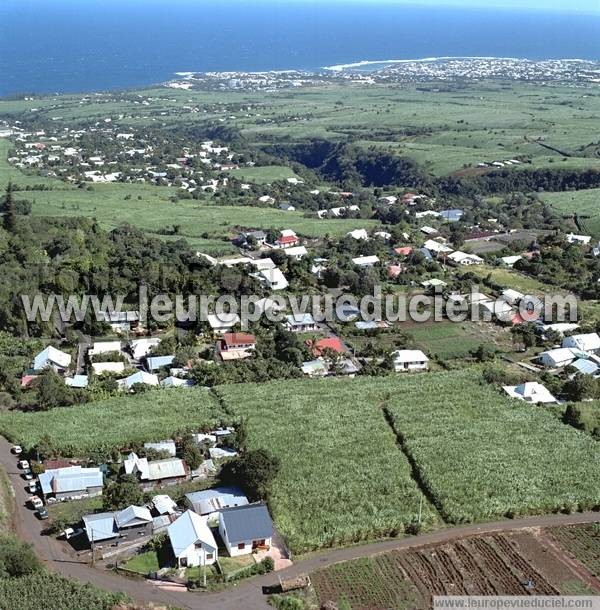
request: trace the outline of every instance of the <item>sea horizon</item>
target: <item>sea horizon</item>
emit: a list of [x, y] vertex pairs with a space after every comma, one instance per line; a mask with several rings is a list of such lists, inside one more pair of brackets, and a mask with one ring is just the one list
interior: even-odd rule
[[600, 16], [534, 11], [417, 6], [341, 4], [242, 5], [224, 6], [190, 4], [178, 0], [168, 7], [151, 3], [142, 11], [137, 3], [120, 4], [115, 1], [74, 4], [61, 0], [51, 3], [16, 3], [10, 0], [0, 6], [0, 22], [10, 25], [0, 38], [0, 95], [98, 92], [146, 87], [175, 79], [178, 72], [272, 72], [294, 70], [317, 71], [338, 66], [394, 63], [446, 58], [492, 57], [497, 58], [599, 60], [600, 52], [596, 41], [600, 39]]

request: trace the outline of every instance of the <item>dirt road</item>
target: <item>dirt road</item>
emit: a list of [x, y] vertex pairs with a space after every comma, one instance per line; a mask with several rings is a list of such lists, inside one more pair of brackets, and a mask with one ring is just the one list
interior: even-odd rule
[[210, 593], [195, 593], [162, 589], [151, 583], [142, 580], [126, 578], [81, 562], [69, 552], [66, 544], [51, 537], [41, 535], [44, 525], [25, 504], [28, 495], [18, 469], [16, 457], [10, 453], [10, 443], [0, 436], [0, 462], [5, 468], [15, 492], [15, 533], [24, 540], [30, 543], [49, 569], [108, 590], [121, 591], [138, 601], [168, 604], [182, 609], [203, 610], [270, 610], [262, 588], [276, 585], [278, 576], [287, 578], [307, 573], [343, 561], [370, 556], [396, 549], [401, 550], [425, 545], [449, 542], [464, 537], [485, 533], [573, 524], [600, 522], [600, 513], [590, 512], [562, 515], [539, 516], [481, 524], [452, 527], [413, 537], [387, 540], [361, 546], [324, 551], [279, 572], [249, 579], [222, 592]]

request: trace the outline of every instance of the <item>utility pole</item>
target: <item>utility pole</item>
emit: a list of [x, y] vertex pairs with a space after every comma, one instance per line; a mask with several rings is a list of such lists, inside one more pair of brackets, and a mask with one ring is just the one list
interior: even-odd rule
[[202, 554], [203, 562], [203, 585], [206, 590], [207, 583], [206, 576], [206, 550], [207, 549], [203, 548], [203, 556]]

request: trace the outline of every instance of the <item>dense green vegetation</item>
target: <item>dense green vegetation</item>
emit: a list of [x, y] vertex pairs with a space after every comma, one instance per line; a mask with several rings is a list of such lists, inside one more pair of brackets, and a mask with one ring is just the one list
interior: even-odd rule
[[[273, 382], [261, 385], [221, 386], [215, 389], [233, 415], [246, 418], [249, 448], [266, 448], [281, 460], [281, 470], [274, 483], [269, 503], [279, 528], [295, 552], [400, 533], [416, 522], [422, 497], [412, 477], [409, 463], [396, 446], [394, 436], [383, 416], [379, 405], [388, 391], [402, 388], [402, 381], [395, 379], [378, 380], [362, 378], [353, 381], [345, 380]], [[429, 523], [435, 518], [428, 505], [423, 502], [423, 520]]]
[[3, 536], [0, 540], [0, 607], [6, 610], [37, 610], [41, 607], [55, 607], [64, 610], [110, 610], [115, 604], [128, 601], [126, 596], [120, 593], [112, 593], [104, 592], [88, 584], [82, 584], [48, 571], [43, 567], [30, 546], [11, 536]]
[[56, 453], [66, 456], [80, 456], [89, 453], [102, 453], [108, 456], [113, 451], [147, 441], [163, 439], [183, 430], [195, 430], [208, 428], [222, 422], [224, 416], [218, 405], [209, 392], [202, 389], [169, 388], [136, 395], [125, 395], [89, 404], [54, 409], [45, 412], [29, 413], [14, 411], [0, 414], [0, 433], [27, 448], [37, 445], [44, 436]]
[[413, 377], [403, 380], [402, 391], [391, 395], [386, 403], [386, 409], [405, 450], [416, 466], [420, 481], [446, 520], [456, 522], [491, 519], [502, 516], [597, 508], [600, 504], [599, 479], [600, 448], [594, 440], [559, 422], [544, 408], [510, 400], [500, 394], [496, 388], [483, 384], [476, 369], [459, 372], [430, 374], [424, 383], [422, 378]]

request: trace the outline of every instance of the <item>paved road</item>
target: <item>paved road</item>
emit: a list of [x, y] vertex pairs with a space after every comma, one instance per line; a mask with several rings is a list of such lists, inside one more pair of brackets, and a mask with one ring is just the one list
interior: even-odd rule
[[[104, 589], [124, 592], [137, 601], [172, 605], [179, 608], [193, 610], [273, 610], [266, 602], [263, 588], [277, 584], [277, 575], [270, 574], [246, 580], [222, 592], [208, 593], [191, 593], [183, 591], [167, 591], [143, 580], [126, 578], [81, 562], [71, 554], [65, 543], [40, 534], [44, 526], [25, 505], [28, 495], [25, 489], [25, 482], [16, 466], [18, 460], [10, 452], [10, 444], [0, 436], [0, 463], [7, 471], [15, 492], [16, 509], [14, 517], [14, 532], [32, 545], [36, 552], [49, 568], [69, 577], [93, 584]], [[339, 562], [373, 555], [393, 550], [401, 550], [425, 545], [442, 543], [473, 535], [501, 531], [595, 522], [600, 521], [600, 512], [586, 512], [567, 515], [539, 516], [474, 525], [452, 527], [413, 537], [388, 540], [360, 546], [324, 551], [276, 573], [283, 578], [298, 576]]]

